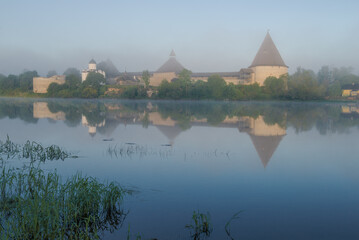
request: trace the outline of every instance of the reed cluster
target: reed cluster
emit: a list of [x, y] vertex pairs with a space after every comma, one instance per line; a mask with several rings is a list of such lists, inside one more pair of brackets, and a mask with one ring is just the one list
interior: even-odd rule
[[104, 231], [113, 231], [121, 226], [127, 214], [122, 207], [123, 196], [127, 193], [121, 187], [114, 183], [104, 184], [91, 177], [85, 177], [78, 173], [65, 181], [61, 181], [60, 177], [56, 172], [46, 173], [38, 168], [30, 167], [30, 168], [20, 171], [14, 169], [2, 170], [0, 177], [0, 235], [1, 239], [99, 239]]
[[0, 139], [0, 159], [8, 159], [18, 157], [18, 158], [29, 159], [33, 162], [35, 161], [39, 161], [43, 162], [47, 160], [63, 160], [70, 157], [75, 159], [77, 156], [72, 155], [68, 152], [61, 149], [58, 145], [53, 145], [46, 147], [34, 141], [26, 141], [26, 143], [22, 145], [14, 143], [10, 139], [8, 135], [6, 139], [3, 143]]

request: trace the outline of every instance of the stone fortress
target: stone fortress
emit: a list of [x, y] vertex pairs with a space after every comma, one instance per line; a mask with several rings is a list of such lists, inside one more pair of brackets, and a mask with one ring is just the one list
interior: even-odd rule
[[[206, 82], [211, 75], [218, 75], [224, 79], [227, 84], [232, 83], [236, 85], [241, 84], [247, 85], [257, 83], [262, 87], [266, 78], [270, 76], [279, 77], [288, 73], [288, 68], [282, 58], [268, 31], [251, 65], [247, 68], [243, 68], [236, 72], [218, 72], [196, 73], [192, 73], [191, 78], [192, 81], [202, 80]], [[150, 72], [150, 86], [159, 86], [164, 79], [170, 82], [178, 78], [180, 72], [186, 68], [176, 59], [176, 53], [172, 50], [168, 59], [156, 72]], [[53, 81], [62, 85], [65, 81], [64, 76], [55, 76], [50, 78], [34, 78], [33, 83], [35, 93], [47, 93], [47, 88]], [[130, 73], [124, 72], [118, 78], [114, 80], [107, 79], [107, 81], [121, 85], [125, 85], [144, 84], [142, 80], [142, 72]], [[97, 69], [95, 60], [91, 59], [88, 65], [88, 69], [82, 70], [81, 76], [82, 78], [82, 82], [86, 80], [87, 75], [91, 72], [101, 73], [106, 78], [106, 74], [104, 71]], [[120, 81], [120, 79], [126, 79], [129, 81]]]
[[[207, 81], [211, 75], [218, 75], [224, 79], [227, 84], [232, 83], [236, 85], [239, 84], [243, 84], [247, 85], [257, 83], [262, 87], [266, 78], [270, 76], [279, 77], [288, 73], [288, 68], [285, 64], [268, 31], [251, 65], [247, 68], [243, 68], [236, 72], [221, 72], [199, 73], [192, 73], [191, 77], [192, 81], [200, 80]], [[156, 71], [151, 73], [150, 81], [150, 85], [155, 86], [159, 86], [161, 82], [165, 79], [169, 81], [178, 78], [178, 74], [185, 69], [182, 64], [178, 62], [174, 51], [172, 50], [169, 59]], [[141, 73], [133, 73], [138, 79], [142, 79]]]

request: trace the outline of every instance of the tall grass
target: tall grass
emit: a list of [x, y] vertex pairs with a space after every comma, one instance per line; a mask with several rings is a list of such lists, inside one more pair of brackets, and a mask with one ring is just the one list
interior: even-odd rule
[[128, 144], [113, 145], [109, 145], [106, 151], [106, 154], [112, 158], [131, 158], [135, 156], [138, 157], [155, 156], [166, 159], [167, 158], [171, 155], [173, 155], [173, 153], [172, 149], [159, 150], [150, 148], [136, 144], [130, 144], [126, 143]]
[[32, 167], [25, 170], [19, 171], [12, 169], [7, 170], [3, 169], [0, 176], [0, 235], [1, 239], [99, 239], [104, 231], [113, 231], [121, 226], [127, 214], [122, 207], [122, 202], [125, 192], [121, 187], [114, 183], [104, 184], [100, 183], [95, 179], [77, 174], [62, 183], [58, 173], [44, 173], [42, 170]]
[[3, 143], [0, 139], [0, 159], [8, 159], [17, 157], [20, 158], [29, 159], [33, 162], [35, 161], [39, 161], [43, 162], [47, 160], [59, 160], [59, 159], [63, 160], [70, 157], [75, 159], [77, 156], [72, 155], [68, 152], [61, 149], [58, 145], [53, 145], [46, 147], [34, 141], [26, 141], [26, 143], [22, 145], [14, 143], [10, 139], [8, 135], [6, 139]]
[[204, 239], [210, 236], [213, 230], [210, 219], [210, 215], [208, 212], [207, 214], [194, 211], [192, 217], [192, 223], [185, 226], [188, 229], [190, 229], [191, 239], [196, 240]]

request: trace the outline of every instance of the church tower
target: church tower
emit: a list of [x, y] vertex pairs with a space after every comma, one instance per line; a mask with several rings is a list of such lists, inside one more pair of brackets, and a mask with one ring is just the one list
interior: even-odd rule
[[253, 61], [249, 68], [253, 71], [254, 77], [254, 83], [258, 83], [262, 87], [266, 78], [270, 76], [277, 77], [277, 78], [284, 74], [288, 74], [288, 66], [286, 66], [270, 35], [268, 32]]
[[88, 68], [90, 70], [96, 70], [96, 63], [94, 59], [91, 59], [89, 63]]

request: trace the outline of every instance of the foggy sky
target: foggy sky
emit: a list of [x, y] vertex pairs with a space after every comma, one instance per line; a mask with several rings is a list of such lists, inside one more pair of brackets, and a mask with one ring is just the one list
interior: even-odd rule
[[359, 2], [354, 0], [332, 1], [263, 1], [216, 1], [208, 0], [186, 1], [111, 1], [77, 0], [50, 1], [46, 0], [26, 1], [15, 0], [2, 2], [0, 18], [0, 73], [7, 74], [13, 73], [17, 74], [25, 70], [36, 70], [43, 76], [51, 69], [61, 73], [68, 67], [85, 68], [92, 57], [98, 62], [107, 59], [111, 59], [120, 72], [127, 71], [157, 70], [167, 59], [172, 49], [176, 52], [178, 61], [187, 68], [195, 72], [237, 71], [250, 65], [263, 40], [268, 29], [283, 59], [288, 66], [291, 74], [299, 66], [317, 71], [322, 65], [329, 65], [334, 67], [351, 66], [358, 72], [359, 68], [359, 43]]

